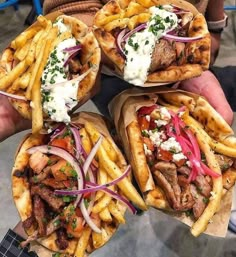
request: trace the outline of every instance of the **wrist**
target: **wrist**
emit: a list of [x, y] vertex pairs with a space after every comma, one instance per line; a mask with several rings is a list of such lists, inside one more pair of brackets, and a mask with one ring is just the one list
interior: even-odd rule
[[223, 17], [223, 18], [219, 20], [209, 20], [207, 21], [208, 29], [211, 33], [219, 34], [220, 33], [224, 30], [225, 27], [227, 27], [228, 21], [228, 17], [225, 13]]

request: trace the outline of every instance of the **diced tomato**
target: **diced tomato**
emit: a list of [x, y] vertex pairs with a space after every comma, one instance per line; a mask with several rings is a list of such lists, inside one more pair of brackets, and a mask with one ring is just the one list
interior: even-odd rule
[[147, 146], [147, 148], [153, 152], [155, 149], [154, 145], [153, 144], [153, 143], [150, 138], [144, 137], [143, 136], [143, 141]]
[[148, 130], [149, 129], [149, 125], [150, 123], [146, 118], [145, 116], [139, 116], [138, 118], [138, 122], [141, 130]]
[[152, 130], [153, 130], [157, 128], [157, 124], [155, 123], [154, 119], [152, 119], [150, 120], [149, 129]]
[[151, 106], [145, 107], [145, 106], [140, 108], [138, 111], [138, 116], [143, 115], [150, 115], [153, 110], [157, 108], [157, 105], [153, 105]]
[[62, 148], [66, 150], [70, 153], [73, 154], [74, 152], [74, 147], [72, 138], [69, 136], [67, 136], [63, 138], [57, 138], [53, 139], [53, 141], [51, 143], [52, 146], [56, 146]]
[[173, 158], [173, 156], [171, 152], [164, 150], [161, 148], [159, 148], [158, 151], [157, 158], [164, 161], [171, 161]]
[[83, 219], [82, 217], [78, 217], [75, 213], [74, 215], [70, 216], [69, 221], [67, 225], [67, 233], [72, 235], [77, 238], [79, 238], [81, 235], [81, 233], [83, 229]]
[[187, 159], [182, 159], [177, 162], [175, 160], [175, 164], [179, 167], [183, 166], [185, 164], [186, 160]]
[[76, 216], [81, 217], [83, 217], [82, 213], [80, 209], [80, 208], [77, 207], [75, 210]]

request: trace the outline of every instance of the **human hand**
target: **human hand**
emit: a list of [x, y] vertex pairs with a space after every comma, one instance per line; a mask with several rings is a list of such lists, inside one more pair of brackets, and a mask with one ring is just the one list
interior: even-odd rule
[[20, 115], [14, 108], [10, 103], [7, 97], [0, 95], [0, 142], [12, 135], [23, 130], [30, 128], [31, 124], [31, 122], [21, 117]]
[[221, 86], [215, 76], [209, 71], [204, 71], [201, 76], [181, 82], [178, 88], [184, 90], [192, 92], [200, 95], [206, 98], [208, 101], [215, 109], [226, 121], [228, 123], [231, 125], [233, 121], [233, 112], [228, 102], [227, 101]]

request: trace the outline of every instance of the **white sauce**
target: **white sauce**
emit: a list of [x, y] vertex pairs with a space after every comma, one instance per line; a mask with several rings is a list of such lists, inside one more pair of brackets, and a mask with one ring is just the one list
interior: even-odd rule
[[[152, 53], [156, 43], [158, 40], [160, 38], [170, 29], [177, 27], [178, 20], [177, 15], [168, 11], [159, 8], [154, 6], [154, 7], [149, 8], [149, 11], [152, 15], [150, 20], [147, 25], [147, 28], [142, 31], [134, 33], [127, 41], [125, 45], [126, 60], [126, 64], [124, 70], [124, 79], [130, 83], [136, 85], [140, 86], [144, 84], [147, 79], [148, 72], [151, 62]], [[157, 30], [155, 35], [151, 29], [156, 23], [155, 17], [160, 17], [161, 21], [162, 27], [161, 29]], [[168, 22], [169, 19], [172, 22]]]
[[[68, 64], [65, 68], [63, 66], [69, 55], [69, 53], [62, 51], [66, 48], [76, 46], [76, 38], [70, 38], [63, 41], [57, 45], [52, 52], [45, 67], [41, 78], [42, 82], [42, 87], [41, 85], [43, 108], [44, 112], [48, 114], [52, 120], [59, 122], [63, 122], [67, 123], [70, 122], [70, 117], [67, 112], [77, 105], [77, 94], [79, 83], [73, 83], [68, 81]], [[58, 20], [54, 25], [58, 25], [60, 33], [67, 31], [69, 28], [64, 24], [63, 24], [62, 20]], [[61, 83], [63, 84], [56, 84]]]

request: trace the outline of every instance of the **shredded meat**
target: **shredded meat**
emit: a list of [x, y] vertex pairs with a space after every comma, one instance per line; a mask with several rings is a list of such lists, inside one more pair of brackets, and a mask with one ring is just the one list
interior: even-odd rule
[[44, 218], [45, 220], [45, 205], [44, 203], [38, 195], [34, 195], [33, 200], [33, 210], [35, 218], [38, 224], [38, 232], [39, 236], [45, 236], [46, 234], [46, 224]]
[[198, 219], [201, 215], [206, 207], [206, 202], [204, 200], [205, 198], [200, 194], [198, 192], [196, 188], [192, 183], [190, 186], [190, 190], [195, 202], [193, 206], [193, 214], [196, 219]]
[[58, 181], [53, 178], [47, 178], [43, 180], [42, 183], [43, 184], [51, 187], [55, 189], [61, 189], [65, 188], [65, 186], [63, 182], [62, 181]]
[[169, 204], [170, 202], [171, 207], [176, 206], [178, 205], [173, 189], [170, 184], [163, 175], [160, 171], [157, 170], [153, 171], [154, 177], [154, 180], [155, 178], [157, 184], [162, 188], [165, 193], [165, 196], [167, 197]]
[[82, 66], [78, 58], [73, 58], [69, 60], [69, 68], [70, 72], [78, 74], [79, 71], [81, 70]]
[[56, 243], [59, 249], [61, 250], [65, 250], [68, 246], [69, 245], [66, 233], [64, 229], [62, 228], [61, 228], [56, 231], [57, 235]]
[[155, 169], [160, 171], [164, 176], [166, 179], [170, 184], [174, 191], [175, 196], [178, 203], [180, 202], [180, 196], [181, 192], [180, 188], [178, 184], [178, 180], [177, 175], [176, 165], [172, 163], [161, 161], [157, 163], [154, 166]]
[[35, 220], [34, 216], [32, 216], [23, 221], [23, 228], [28, 229], [33, 226]]
[[204, 176], [200, 175], [199, 174], [193, 182], [196, 186], [198, 190], [203, 196], [208, 197], [210, 196], [211, 188], [211, 187], [207, 180]]
[[42, 172], [32, 177], [31, 176], [30, 182], [32, 183], [36, 183], [34, 184], [38, 183], [47, 178], [51, 171], [50, 167], [48, 166], [45, 168], [44, 168]]
[[221, 170], [221, 171], [225, 171], [231, 167], [234, 163], [234, 160], [231, 158], [223, 155], [217, 154], [215, 154], [216, 159], [220, 166]]
[[60, 208], [65, 205], [62, 199], [57, 197], [54, 195], [54, 191], [43, 185], [35, 185], [31, 187], [31, 194], [33, 195], [37, 194], [45, 201], [56, 211], [60, 211]]
[[230, 168], [230, 169], [224, 172], [222, 176], [223, 182], [223, 187], [229, 190], [232, 186], [234, 186], [236, 179], [236, 170], [232, 168]]
[[182, 166], [177, 168], [178, 173], [179, 173], [188, 177], [189, 176], [191, 171], [189, 167], [185, 166]]
[[163, 69], [169, 66], [170, 66], [171, 63], [176, 60], [176, 52], [174, 48], [170, 42], [166, 40], [162, 39], [161, 38], [157, 44], [156, 44], [152, 55], [152, 59], [149, 71], [153, 72], [157, 70]]
[[38, 151], [37, 151], [31, 155], [29, 159], [29, 165], [32, 169], [34, 172], [34, 173], [38, 174], [45, 168], [48, 163], [49, 159], [46, 155]]
[[188, 180], [185, 176], [181, 175], [179, 176], [178, 177], [178, 182], [182, 190], [181, 191], [181, 208], [178, 210], [185, 211], [183, 210], [188, 210], [192, 208], [194, 204], [195, 203], [192, 195], [190, 189], [190, 183], [189, 185]]

